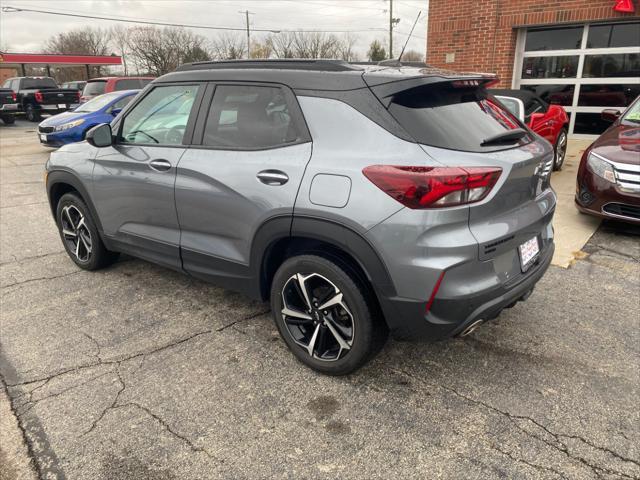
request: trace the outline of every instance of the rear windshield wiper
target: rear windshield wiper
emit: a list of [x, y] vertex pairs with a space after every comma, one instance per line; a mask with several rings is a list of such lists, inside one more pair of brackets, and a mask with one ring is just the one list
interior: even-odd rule
[[517, 128], [515, 129], [506, 131], [490, 137], [482, 141], [480, 145], [483, 146], [514, 143], [518, 140], [527, 135], [527, 131], [521, 128]]

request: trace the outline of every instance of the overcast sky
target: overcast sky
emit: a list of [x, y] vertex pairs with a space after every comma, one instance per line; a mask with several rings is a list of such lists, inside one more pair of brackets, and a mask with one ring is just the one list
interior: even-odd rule
[[[245, 28], [245, 16], [238, 11], [248, 9], [255, 14], [250, 16], [250, 28], [279, 30], [294, 29], [337, 30], [351, 31], [357, 38], [356, 49], [363, 59], [371, 41], [376, 38], [388, 45], [389, 0], [55, 0], [0, 0], [0, 7], [10, 6], [111, 17], [115, 16], [176, 23]], [[103, 27], [108, 27], [119, 22], [104, 20], [91, 20], [26, 12], [0, 13], [0, 45], [11, 52], [39, 52], [47, 39], [52, 35], [89, 25]], [[406, 48], [425, 54], [428, 0], [393, 0], [394, 17], [402, 19], [394, 32], [394, 52], [398, 55], [420, 9], [423, 13]], [[193, 30], [209, 38], [215, 36], [215, 31], [200, 29]], [[262, 34], [254, 33], [256, 40]]]

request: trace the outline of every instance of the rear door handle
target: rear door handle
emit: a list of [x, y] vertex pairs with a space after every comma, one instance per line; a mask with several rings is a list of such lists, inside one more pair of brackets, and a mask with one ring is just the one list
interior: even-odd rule
[[257, 178], [263, 183], [267, 185], [275, 186], [279, 185], [283, 185], [288, 182], [289, 178], [287, 174], [279, 170], [263, 170], [257, 174]]
[[162, 159], [154, 159], [149, 162], [149, 167], [157, 171], [162, 172], [170, 170], [172, 166], [170, 162], [168, 160]]

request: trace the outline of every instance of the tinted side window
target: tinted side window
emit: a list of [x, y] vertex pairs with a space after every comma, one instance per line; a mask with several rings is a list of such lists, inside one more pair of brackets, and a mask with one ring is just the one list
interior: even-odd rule
[[216, 88], [213, 101], [208, 112], [203, 141], [204, 145], [221, 148], [240, 149], [252, 149], [269, 148], [284, 145], [295, 142], [298, 138], [300, 133], [297, 129], [292, 118], [284, 91], [277, 87], [255, 86], [239, 86], [223, 85]]
[[117, 91], [123, 90], [136, 89], [140, 88], [141, 84], [140, 79], [124, 79], [116, 81], [114, 90]]
[[106, 81], [102, 80], [100, 81], [88, 82], [85, 86], [83, 93], [84, 96], [90, 96], [104, 94], [106, 86]]
[[125, 117], [118, 142], [123, 143], [177, 145], [182, 143], [187, 124], [198, 89], [198, 85], [182, 85], [178, 86], [161, 86], [154, 89], [141, 100]]

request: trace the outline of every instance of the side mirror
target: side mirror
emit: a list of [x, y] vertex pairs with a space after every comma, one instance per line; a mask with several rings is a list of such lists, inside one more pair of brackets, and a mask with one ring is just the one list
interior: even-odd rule
[[621, 114], [620, 110], [614, 109], [606, 109], [602, 110], [601, 115], [602, 120], [610, 122], [614, 122], [618, 119]]
[[95, 126], [87, 132], [86, 137], [87, 142], [93, 146], [98, 148], [103, 147], [111, 146], [113, 142], [111, 126], [106, 123]]
[[115, 108], [111, 110], [111, 114], [114, 118], [115, 117], [122, 111], [122, 108]]

